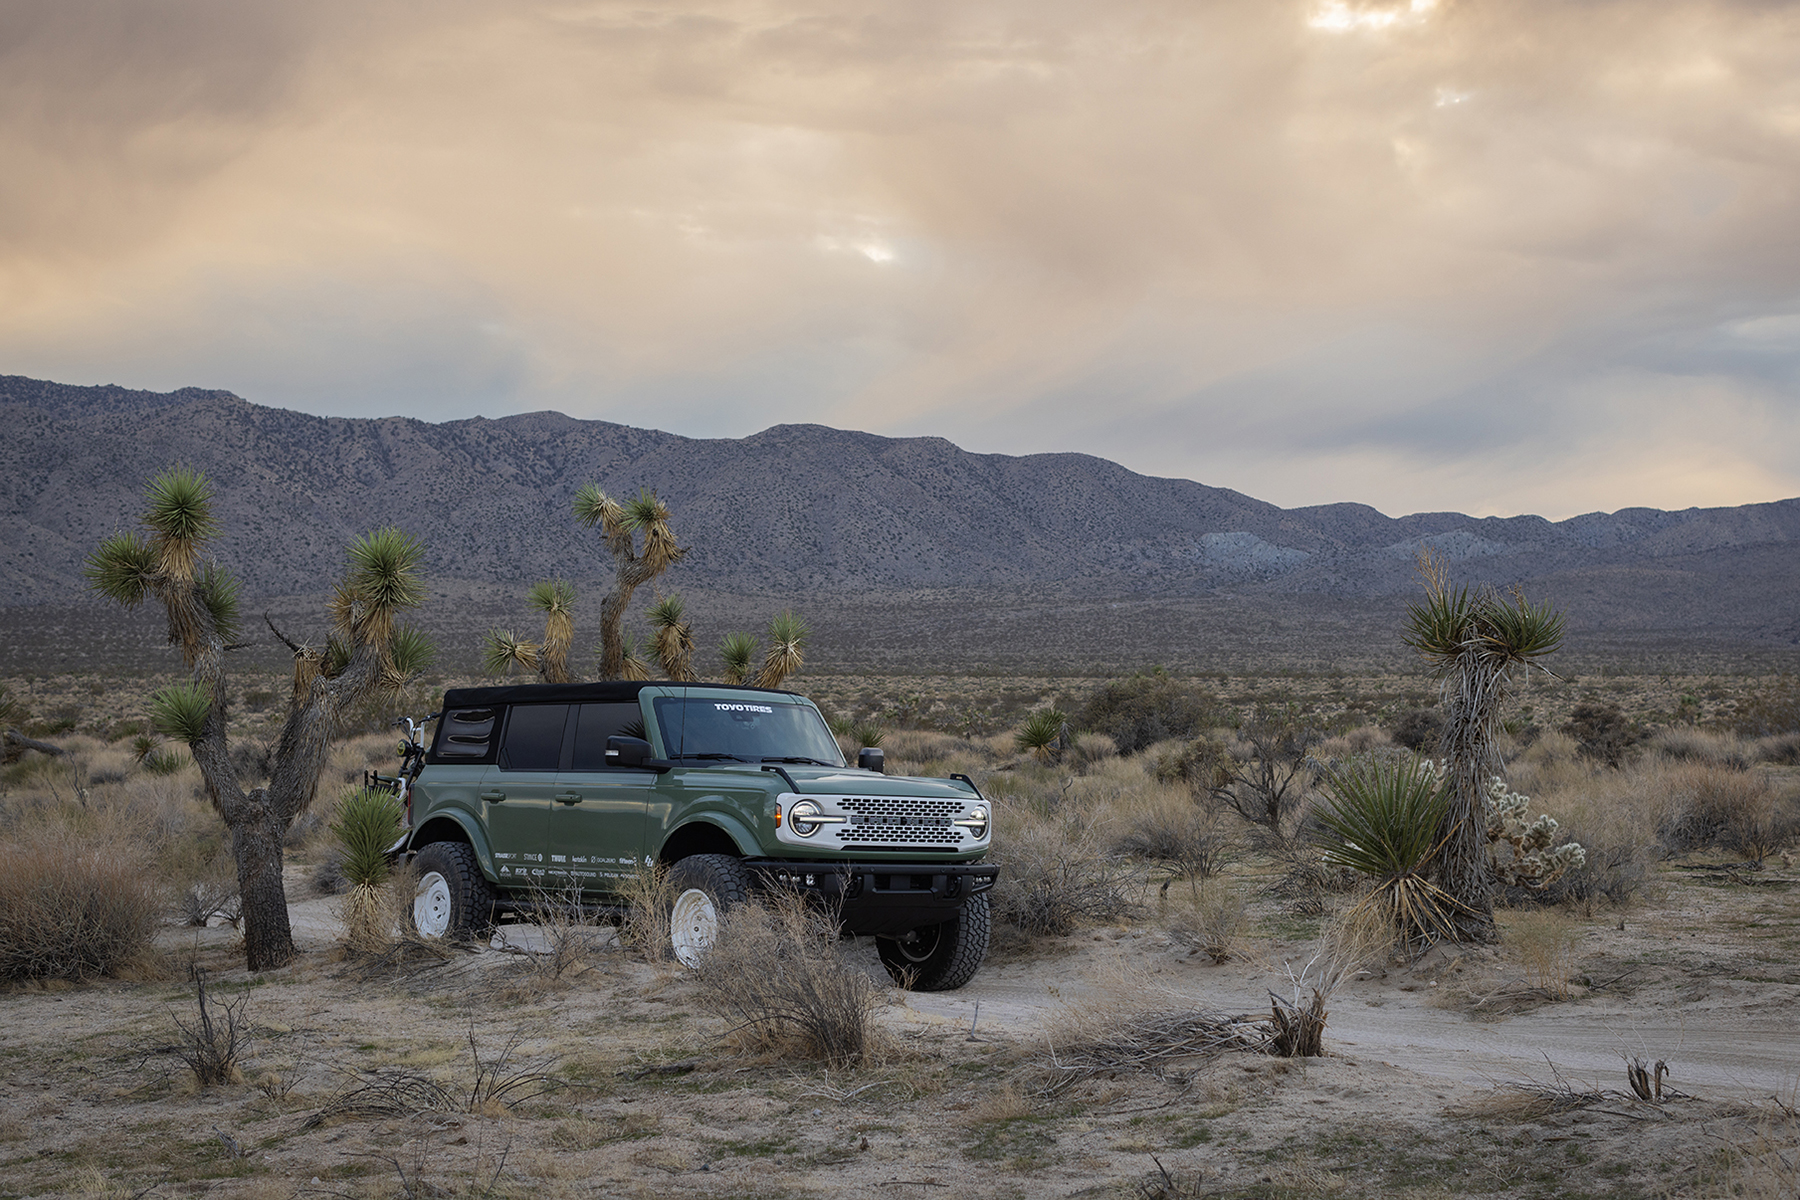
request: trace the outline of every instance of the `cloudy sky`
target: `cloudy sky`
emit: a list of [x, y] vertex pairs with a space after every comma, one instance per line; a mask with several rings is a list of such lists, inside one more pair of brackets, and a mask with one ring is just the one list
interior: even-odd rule
[[161, 389], [197, 384], [308, 412], [440, 419], [550, 409], [699, 436], [740, 436], [784, 421], [947, 438], [979, 452], [1084, 451], [1290, 505], [1357, 499], [1389, 512], [1541, 513], [1745, 503], [1800, 495], [1800, 5], [1639, 0], [725, 0], [535, 3], [0, 0], [0, 373]]

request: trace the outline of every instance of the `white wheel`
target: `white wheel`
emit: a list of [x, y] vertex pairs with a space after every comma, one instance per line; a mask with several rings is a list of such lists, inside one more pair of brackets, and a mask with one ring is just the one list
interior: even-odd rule
[[685, 966], [691, 968], [698, 966], [717, 939], [719, 924], [718, 911], [711, 897], [700, 888], [690, 888], [677, 895], [671, 913], [671, 942], [676, 958]]
[[449, 882], [441, 872], [431, 871], [421, 876], [413, 904], [412, 916], [415, 928], [421, 936], [430, 939], [442, 938], [449, 931], [453, 910], [453, 898]]

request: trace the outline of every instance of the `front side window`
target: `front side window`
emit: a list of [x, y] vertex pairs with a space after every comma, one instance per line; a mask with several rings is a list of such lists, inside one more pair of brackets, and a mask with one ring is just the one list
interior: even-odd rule
[[727, 700], [710, 698], [658, 697], [653, 703], [666, 754], [672, 758], [724, 758], [754, 762], [799, 759], [836, 767], [845, 765], [838, 745], [816, 710], [807, 705], [767, 700], [760, 697]]
[[605, 751], [607, 739], [615, 735], [643, 738], [644, 734], [643, 722], [639, 705], [633, 702], [585, 703], [579, 706], [571, 771], [591, 771], [606, 767]]

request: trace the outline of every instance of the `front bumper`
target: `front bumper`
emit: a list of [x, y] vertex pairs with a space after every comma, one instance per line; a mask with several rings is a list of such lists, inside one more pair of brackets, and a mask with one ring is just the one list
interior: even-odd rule
[[846, 932], [862, 935], [901, 934], [949, 920], [971, 897], [993, 888], [998, 868], [992, 863], [871, 863], [815, 862], [750, 858], [743, 862], [767, 888], [793, 888], [838, 913]]

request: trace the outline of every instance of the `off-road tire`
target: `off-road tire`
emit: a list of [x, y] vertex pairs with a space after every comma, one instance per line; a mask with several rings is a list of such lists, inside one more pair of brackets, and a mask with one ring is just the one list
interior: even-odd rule
[[970, 897], [951, 920], [913, 931], [916, 940], [910, 943], [894, 938], [882, 937], [877, 940], [877, 950], [882, 963], [896, 982], [917, 991], [941, 991], [958, 989], [975, 976], [984, 958], [991, 935], [991, 908], [988, 894], [980, 893]]
[[414, 929], [426, 939], [468, 940], [487, 936], [493, 930], [494, 890], [483, 874], [472, 847], [461, 842], [432, 842], [419, 850], [414, 859], [419, 879], [411, 912]]
[[698, 966], [716, 939], [719, 919], [727, 910], [748, 900], [752, 889], [750, 873], [739, 859], [726, 854], [697, 854], [678, 860], [669, 870], [671, 949], [679, 962], [688, 967]]

